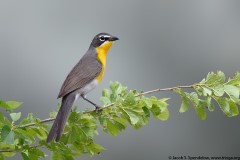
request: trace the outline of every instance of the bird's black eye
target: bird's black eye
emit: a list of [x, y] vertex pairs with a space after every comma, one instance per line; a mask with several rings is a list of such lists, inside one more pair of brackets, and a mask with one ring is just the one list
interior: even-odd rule
[[105, 37], [104, 36], [100, 36], [99, 39], [101, 41], [105, 41]]

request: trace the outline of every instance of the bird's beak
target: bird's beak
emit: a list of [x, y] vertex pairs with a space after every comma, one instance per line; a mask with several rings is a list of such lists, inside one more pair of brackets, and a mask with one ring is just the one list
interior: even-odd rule
[[115, 36], [111, 36], [108, 40], [110, 41], [114, 41], [119, 40], [119, 38]]

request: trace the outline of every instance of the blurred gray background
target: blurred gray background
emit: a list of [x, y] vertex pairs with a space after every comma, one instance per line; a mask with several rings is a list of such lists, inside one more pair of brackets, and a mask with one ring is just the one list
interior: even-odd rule
[[[108, 87], [110, 81], [119, 81], [130, 88], [147, 91], [156, 88], [172, 87], [178, 85], [186, 85], [198, 82], [204, 78], [209, 71], [223, 70], [229, 77], [239, 70], [240, 48], [240, 1], [214, 0], [204, 0], [200, 1], [186, 0], [179, 1], [167, 0], [163, 1], [157, 0], [135, 0], [129, 1], [125, 0], [117, 1], [108, 0], [94, 1], [81, 1], [73, 0], [69, 1], [57, 0], [50, 1], [44, 0], [39, 1], [21, 0], [0, 0], [0, 99], [24, 101], [24, 105], [18, 110], [23, 112], [24, 117], [29, 111], [41, 118], [47, 118], [49, 112], [57, 109], [56, 105], [58, 101], [56, 97], [67, 74], [88, 48], [93, 36], [100, 32], [108, 32], [120, 38], [110, 50], [107, 60], [107, 69], [103, 82], [92, 92], [87, 97], [99, 103], [99, 99], [102, 89]], [[239, 117], [227, 118], [218, 107], [214, 113], [208, 113], [207, 121], [200, 121], [192, 108], [186, 113], [182, 114], [178, 112], [180, 105], [180, 98], [172, 93], [163, 93], [154, 94], [159, 97], [171, 97], [169, 107], [171, 115], [168, 121], [162, 122], [152, 118], [148, 125], [137, 131], [130, 127], [115, 138], [99, 130], [100, 135], [96, 137], [96, 141], [108, 149], [93, 158], [84, 155], [82, 159], [114, 160], [131, 159], [145, 160], [149, 159], [153, 160], [158, 159], [164, 160], [171, 156], [240, 156], [240, 145], [239, 141], [240, 129]], [[80, 100], [78, 104], [80, 110], [90, 105]]]

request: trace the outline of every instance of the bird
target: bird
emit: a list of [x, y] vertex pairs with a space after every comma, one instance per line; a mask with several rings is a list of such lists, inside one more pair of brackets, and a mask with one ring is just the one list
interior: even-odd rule
[[67, 76], [61, 88], [57, 98], [62, 98], [62, 103], [51, 129], [50, 130], [48, 136], [46, 140], [47, 143], [51, 142], [54, 138], [57, 143], [60, 139], [63, 131], [64, 131], [64, 127], [67, 120], [72, 107], [73, 103], [80, 98], [86, 101], [95, 106], [95, 110], [98, 111], [100, 107], [96, 104], [90, 100], [86, 98], [86, 94], [95, 88], [102, 80], [105, 72], [106, 66], [106, 56], [114, 41], [119, 40], [119, 38], [108, 33], [103, 32], [96, 35], [93, 39], [87, 51], [73, 68]]

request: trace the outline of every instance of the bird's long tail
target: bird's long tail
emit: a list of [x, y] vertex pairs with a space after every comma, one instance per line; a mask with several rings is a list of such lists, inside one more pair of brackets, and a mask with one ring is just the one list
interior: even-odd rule
[[59, 111], [58, 112], [57, 116], [48, 135], [46, 142], [48, 143], [54, 139], [54, 137], [57, 142], [61, 139], [60, 138], [62, 133], [64, 129], [65, 124], [67, 120], [69, 113], [74, 102], [75, 98], [73, 95], [69, 94], [62, 98], [62, 103]]

